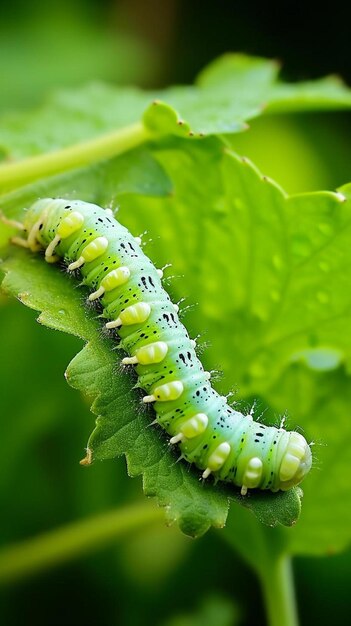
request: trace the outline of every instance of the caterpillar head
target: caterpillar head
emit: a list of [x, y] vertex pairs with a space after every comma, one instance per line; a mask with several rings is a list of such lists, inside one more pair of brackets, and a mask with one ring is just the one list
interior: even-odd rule
[[33, 226], [44, 213], [48, 206], [50, 200], [46, 199], [41, 199], [34, 203], [25, 214], [24, 225], [27, 232], [30, 232]]
[[285, 491], [299, 484], [304, 478], [311, 468], [312, 464], [312, 455], [310, 447], [304, 437], [300, 434], [296, 432], [290, 432], [287, 446], [283, 454], [279, 471], [279, 484], [278, 488]]

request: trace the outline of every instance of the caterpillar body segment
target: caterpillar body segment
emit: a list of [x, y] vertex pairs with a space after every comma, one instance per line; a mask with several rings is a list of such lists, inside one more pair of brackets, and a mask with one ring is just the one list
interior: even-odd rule
[[162, 270], [157, 270], [140, 248], [140, 241], [114, 219], [111, 212], [89, 203], [62, 199], [43, 199], [38, 201], [27, 211], [23, 229], [28, 237], [14, 242], [36, 251], [40, 248], [44, 251], [46, 261], [52, 263], [63, 258], [70, 271], [79, 272], [83, 282], [90, 290], [89, 301], [100, 299], [107, 328], [114, 328], [121, 340], [120, 346], [127, 352], [121, 363], [137, 368], [138, 384], [145, 392], [143, 402], [153, 404], [158, 424], [170, 435], [170, 444], [180, 446], [183, 457], [201, 470], [203, 479], [212, 474], [215, 478], [239, 486], [244, 496], [249, 489], [286, 490], [300, 483], [311, 467], [312, 457], [309, 445], [301, 434], [255, 422], [250, 414], [246, 416], [230, 407], [225, 397], [219, 395], [211, 386], [209, 378], [195, 352], [195, 344], [178, 318], [178, 306], [173, 304], [161, 284]]

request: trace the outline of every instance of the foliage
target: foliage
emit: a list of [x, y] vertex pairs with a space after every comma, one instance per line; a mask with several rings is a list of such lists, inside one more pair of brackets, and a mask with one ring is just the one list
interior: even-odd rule
[[[57, 173], [2, 196], [0, 202], [4, 214], [20, 219], [24, 208], [39, 196], [73, 197], [119, 208], [117, 216], [135, 235], [146, 230], [152, 239], [144, 245], [157, 266], [173, 263], [165, 282], [175, 301], [186, 298], [181, 310], [191, 335], [212, 342], [202, 357], [207, 369], [220, 368], [224, 376], [214, 384], [225, 394], [235, 392], [234, 405], [247, 407], [256, 401], [256, 414], [265, 413], [265, 421], [276, 424], [288, 409], [290, 426], [299, 425], [307, 437], [317, 443], [315, 456], [320, 468], [314, 468], [304, 484], [303, 513], [294, 528], [282, 528], [296, 523], [300, 510], [300, 489], [283, 494], [259, 493], [242, 500], [232, 489], [199, 483], [196, 472], [177, 461], [157, 430], [147, 427], [151, 417], [141, 411], [131, 377], [118, 369], [119, 355], [101, 333], [93, 312], [84, 307], [84, 294], [62, 273], [27, 252], [6, 248], [4, 289], [40, 313], [39, 322], [78, 336], [88, 342], [67, 368], [67, 381], [93, 399], [93, 412], [100, 416], [89, 443], [96, 461], [126, 453], [130, 475], [144, 474], [144, 493], [157, 496], [159, 503], [166, 508], [168, 521], [177, 520], [185, 534], [201, 535], [211, 526], [224, 526], [229, 498], [234, 501], [225, 536], [262, 578], [287, 554], [323, 554], [343, 550], [350, 542], [350, 483], [347, 476], [349, 444], [350, 301], [346, 272], [350, 254], [350, 186], [344, 186], [338, 193], [320, 192], [289, 196], [276, 184], [231, 150], [232, 134], [244, 129], [246, 121], [266, 110], [272, 112], [345, 107], [351, 105], [350, 91], [330, 79], [297, 85], [286, 85], [277, 80], [277, 64], [236, 55], [224, 57], [205, 70], [194, 87], [175, 87], [156, 94], [98, 84], [58, 93], [37, 111], [4, 118], [0, 126], [0, 143], [7, 160], [17, 167], [16, 160], [39, 155], [45, 160], [47, 150], [55, 160], [56, 150], [135, 124], [147, 130], [133, 150], [101, 154], [80, 170], [73, 164], [69, 173]], [[7, 190], [5, 163], [0, 170], [0, 179]], [[11, 230], [2, 225], [2, 243], [6, 241]]]
[[[317, 81], [292, 85], [278, 81], [278, 63], [234, 54], [221, 57], [202, 72], [194, 86], [171, 87], [161, 91], [145, 91], [135, 88], [119, 87], [102, 83], [92, 83], [77, 89], [68, 89], [55, 92], [39, 109], [25, 113], [14, 113], [3, 116], [0, 122], [0, 147], [9, 160], [21, 158], [60, 148], [134, 123], [145, 114], [146, 125], [166, 134], [170, 132], [178, 135], [192, 138], [196, 135], [228, 134], [242, 131], [247, 128], [247, 121], [265, 112], [279, 113], [285, 111], [316, 109], [351, 108], [351, 96], [349, 90], [333, 77]], [[160, 105], [154, 107], [155, 100]]]

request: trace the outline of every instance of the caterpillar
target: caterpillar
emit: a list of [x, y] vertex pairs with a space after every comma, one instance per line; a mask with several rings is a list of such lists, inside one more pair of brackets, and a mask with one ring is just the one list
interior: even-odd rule
[[87, 202], [45, 198], [38, 200], [28, 209], [23, 223], [7, 221], [24, 232], [24, 236], [15, 236], [12, 241], [33, 251], [44, 251], [45, 259], [50, 264], [63, 259], [69, 272], [80, 273], [83, 284], [90, 289], [89, 302], [100, 301], [106, 328], [113, 329], [119, 335], [120, 347], [128, 354], [122, 360], [122, 365], [135, 367], [139, 385], [146, 393], [142, 403], [153, 403], [156, 421], [170, 437], [170, 445], [179, 445], [182, 457], [202, 471], [202, 478], [207, 479], [211, 473], [217, 480], [231, 483], [240, 488], [243, 496], [251, 489], [285, 491], [300, 483], [311, 468], [312, 458], [310, 447], [300, 433], [262, 424], [253, 420], [252, 416], [243, 414], [228, 405], [227, 398], [220, 395], [213, 389], [195, 350], [196, 346], [178, 316], [178, 306], [172, 303], [169, 295], [162, 285], [162, 270], [156, 269], [151, 261], [142, 251], [139, 238], [134, 237], [113, 216], [112, 211]]

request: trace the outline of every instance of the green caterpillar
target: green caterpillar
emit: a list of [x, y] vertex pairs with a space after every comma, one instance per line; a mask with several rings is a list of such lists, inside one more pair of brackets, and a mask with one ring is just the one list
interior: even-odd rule
[[12, 223], [25, 232], [27, 237], [14, 237], [13, 242], [35, 251], [45, 249], [45, 261], [52, 263], [64, 258], [69, 271], [79, 270], [84, 284], [90, 288], [89, 301], [100, 299], [107, 329], [115, 329], [120, 337], [120, 344], [127, 354], [121, 363], [135, 366], [140, 387], [146, 391], [143, 403], [153, 403], [157, 422], [170, 436], [170, 443], [179, 445], [184, 458], [201, 470], [204, 480], [212, 473], [215, 478], [239, 486], [243, 496], [250, 489], [287, 490], [300, 482], [311, 468], [312, 458], [310, 447], [301, 434], [263, 425], [254, 421], [251, 415], [244, 415], [229, 406], [225, 397], [219, 395], [211, 386], [209, 377], [195, 353], [195, 341], [190, 339], [185, 328], [178, 318], [178, 307], [172, 303], [161, 282], [162, 271], [156, 269], [140, 248], [140, 241], [114, 219], [112, 212], [86, 202], [61, 199], [40, 199], [26, 213], [24, 224]]

